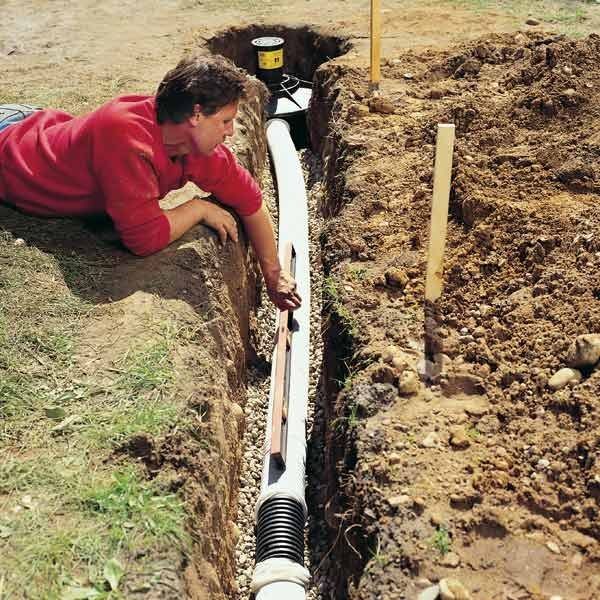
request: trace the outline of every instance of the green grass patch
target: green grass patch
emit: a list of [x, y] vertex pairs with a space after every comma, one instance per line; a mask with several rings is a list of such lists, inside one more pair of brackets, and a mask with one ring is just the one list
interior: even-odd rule
[[528, 2], [524, 0], [446, 0], [447, 4], [455, 5], [478, 12], [493, 11], [503, 13], [513, 18], [515, 22], [515, 26], [526, 27], [525, 22], [530, 16], [539, 21], [541, 25], [549, 25], [553, 29], [571, 36], [578, 37], [597, 31], [597, 27], [600, 22], [600, 3], [596, 0], [573, 0], [569, 1], [541, 0], [536, 0]]
[[443, 556], [447, 554], [450, 551], [452, 542], [449, 531], [443, 526], [439, 526], [436, 531], [430, 542], [433, 548], [439, 552]]
[[80, 598], [120, 598], [129, 571], [148, 572], [148, 581], [161, 577], [153, 569], [153, 557], [180, 556], [189, 543], [184, 531], [184, 507], [179, 497], [163, 489], [157, 481], [146, 481], [142, 466], [121, 455], [117, 463], [110, 460], [115, 448], [135, 434], [162, 435], [181, 423], [185, 427], [184, 401], [178, 394], [174, 357], [175, 345], [189, 342], [171, 321], [161, 321], [150, 312], [140, 334], [134, 335], [128, 345], [101, 349], [97, 360], [84, 359], [86, 369], [77, 357], [91, 357], [83, 332], [97, 315], [96, 309], [77, 294], [90, 272], [89, 263], [74, 256], [57, 259], [29, 246], [15, 246], [11, 236], [0, 231], [0, 557], [0, 598], [32, 598], [64, 600]]

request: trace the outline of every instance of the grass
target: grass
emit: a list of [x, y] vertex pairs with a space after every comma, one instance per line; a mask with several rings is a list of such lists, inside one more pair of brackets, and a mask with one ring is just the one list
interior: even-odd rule
[[372, 563], [382, 569], [389, 561], [388, 555], [381, 550], [381, 540], [379, 536], [377, 536], [377, 541], [375, 547], [369, 549], [369, 553], [370, 555], [369, 559]]
[[515, 26], [523, 26], [527, 18], [531, 16], [539, 20], [541, 24], [550, 24], [561, 33], [577, 37], [595, 31], [600, 20], [600, 2], [596, 0], [581, 0], [561, 1], [536, 0], [528, 2], [521, 0], [446, 0], [447, 3], [458, 5], [480, 12], [488, 10], [498, 10], [511, 15], [515, 21]]
[[339, 284], [333, 275], [325, 277], [323, 285], [324, 299], [325, 305], [336, 313], [339, 317], [342, 326], [352, 338], [356, 338], [359, 334], [358, 323], [356, 319], [344, 304], [342, 298], [342, 293]]
[[430, 542], [433, 548], [437, 550], [440, 555], [444, 556], [450, 551], [451, 547], [451, 538], [448, 530], [443, 526], [439, 526], [436, 531]]
[[[99, 356], [92, 373], [81, 366], [83, 332], [97, 313], [95, 308], [70, 290], [66, 281], [87, 268], [77, 260], [63, 262], [27, 246], [15, 246], [10, 235], [0, 232], [0, 557], [0, 598], [37, 598], [63, 600], [67, 598], [122, 598], [122, 586], [132, 568], [133, 556], [136, 570], [144, 569], [154, 578], [152, 558], [185, 551], [188, 541], [184, 531], [185, 514], [181, 498], [163, 489], [156, 480], [148, 481], [141, 464], [124, 457], [117, 462], [111, 460], [115, 449], [136, 433], [161, 436], [185, 420], [182, 400], [178, 395], [173, 346], [182, 339], [173, 322], [157, 321], [148, 313], [143, 336], [136, 336], [121, 347], [110, 348], [111, 357]], [[57, 418], [52, 418], [50, 408], [60, 408]]]
[[470, 427], [466, 432], [469, 437], [474, 440], [478, 440], [481, 436], [481, 432], [474, 427]]

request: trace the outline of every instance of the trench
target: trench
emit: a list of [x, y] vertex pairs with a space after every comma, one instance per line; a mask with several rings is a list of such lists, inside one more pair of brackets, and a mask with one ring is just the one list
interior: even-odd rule
[[[328, 123], [332, 107], [329, 97], [335, 78], [327, 80], [326, 90], [318, 82], [313, 93], [314, 98], [306, 119], [292, 119], [292, 136], [298, 150], [306, 186], [309, 218], [309, 243], [311, 290], [309, 391], [307, 418], [307, 471], [306, 496], [309, 512], [305, 535], [305, 565], [311, 573], [311, 582], [306, 594], [311, 600], [342, 597], [346, 586], [343, 580], [351, 570], [356, 574], [357, 562], [350, 557], [347, 565], [334, 567], [331, 558], [337, 540], [325, 520], [325, 509], [331, 508], [328, 498], [337, 497], [336, 480], [330, 467], [338, 458], [329, 454], [327, 434], [330, 427], [332, 399], [339, 390], [336, 382], [343, 380], [351, 345], [343, 325], [323, 300], [324, 278], [321, 256], [325, 218], [336, 213], [336, 202], [329, 197], [337, 191], [330, 185], [334, 178], [332, 171], [339, 164], [336, 144], [332, 143]], [[231, 597], [240, 600], [253, 598], [250, 587], [255, 563], [255, 506], [260, 490], [271, 368], [270, 364], [276, 313], [263, 287], [259, 286], [260, 296], [254, 322], [253, 359], [247, 377], [247, 401], [244, 408], [245, 427], [243, 432], [238, 497], [238, 517], [236, 522], [235, 577]], [[213, 53], [222, 54], [252, 74], [257, 71], [251, 40], [265, 35], [282, 37], [285, 41], [285, 72], [310, 81], [318, 81], [315, 74], [319, 66], [348, 51], [351, 46], [345, 38], [314, 30], [305, 26], [296, 28], [254, 25], [246, 28], [232, 28], [207, 41], [207, 47]], [[278, 200], [272, 167], [268, 155], [260, 183], [277, 232]], [[345, 449], [346, 443], [337, 436], [334, 443]], [[265, 134], [263, 128], [254, 134], [262, 138]], [[258, 145], [262, 147], [266, 142], [261, 139]], [[337, 430], [344, 437], [346, 431]], [[329, 174], [324, 171], [328, 164]]]

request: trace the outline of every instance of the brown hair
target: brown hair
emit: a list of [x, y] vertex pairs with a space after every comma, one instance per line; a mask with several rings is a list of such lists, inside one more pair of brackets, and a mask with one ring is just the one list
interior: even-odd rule
[[176, 67], [167, 73], [158, 87], [156, 95], [156, 103], [157, 119], [160, 124], [169, 121], [176, 123], [180, 123], [193, 114], [193, 106], [198, 103], [201, 107], [201, 112], [206, 116], [213, 114], [225, 106], [246, 97], [247, 75], [227, 59], [221, 56], [194, 55], [183, 58]]

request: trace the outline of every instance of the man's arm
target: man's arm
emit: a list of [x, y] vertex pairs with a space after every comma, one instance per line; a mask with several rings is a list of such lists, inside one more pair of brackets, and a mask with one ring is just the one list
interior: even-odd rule
[[258, 258], [269, 296], [275, 305], [282, 310], [293, 310], [301, 306], [301, 299], [296, 290], [296, 282], [288, 272], [282, 269], [278, 258], [273, 227], [268, 211], [263, 203], [260, 209], [251, 215], [241, 217], [248, 236]]
[[223, 245], [226, 241], [229, 235], [236, 243], [238, 239], [237, 225], [234, 219], [229, 213], [213, 203], [202, 199], [198, 197], [194, 198], [172, 209], [166, 210], [164, 212], [169, 222], [170, 228], [169, 244], [179, 238], [192, 227], [198, 223], [202, 223], [216, 230]]

